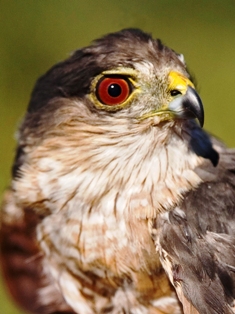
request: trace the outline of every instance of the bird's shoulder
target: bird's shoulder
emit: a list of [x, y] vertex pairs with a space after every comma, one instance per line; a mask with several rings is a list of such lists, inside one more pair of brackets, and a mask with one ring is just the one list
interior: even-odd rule
[[[209, 161], [205, 161], [196, 171], [202, 180], [202, 182], [196, 189], [189, 191], [175, 209], [167, 214], [160, 216], [156, 224], [159, 230], [154, 237], [157, 248], [161, 257], [161, 261], [179, 296], [186, 311], [186, 304], [189, 300], [201, 314], [213, 313], [233, 313], [234, 309], [235, 289], [235, 173], [235, 150], [226, 148], [217, 140], [213, 139], [213, 144], [218, 153], [220, 158], [216, 168]], [[190, 311], [186, 313], [194, 313]]]

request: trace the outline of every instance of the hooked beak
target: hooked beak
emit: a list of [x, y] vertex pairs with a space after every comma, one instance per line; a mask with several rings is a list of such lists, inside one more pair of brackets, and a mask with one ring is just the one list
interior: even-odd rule
[[198, 119], [201, 127], [203, 127], [204, 121], [204, 111], [202, 102], [194, 87], [193, 83], [189, 79], [179, 72], [171, 71], [168, 75], [168, 92], [171, 96], [172, 100], [167, 104], [165, 104], [156, 110], [153, 110], [143, 115], [140, 119], [141, 120], [151, 117], [158, 116], [162, 121], [166, 120], [179, 119]]
[[204, 111], [202, 102], [199, 96], [195, 90], [195, 89], [190, 86], [187, 86], [187, 89], [185, 94], [177, 97], [169, 103], [168, 110], [169, 110], [173, 113], [176, 118], [185, 119], [192, 119], [197, 118], [199, 122], [201, 127], [203, 127], [204, 123]]

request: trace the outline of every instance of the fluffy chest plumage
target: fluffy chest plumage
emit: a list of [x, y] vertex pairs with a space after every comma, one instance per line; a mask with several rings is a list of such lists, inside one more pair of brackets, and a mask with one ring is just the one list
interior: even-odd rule
[[[69, 297], [67, 302], [79, 311], [79, 306], [74, 306], [75, 300], [79, 299], [82, 287], [97, 291], [110, 287], [109, 293], [113, 294], [112, 289], [124, 289], [127, 285], [131, 290], [138, 291], [137, 295], [145, 296], [150, 295], [154, 300], [168, 285], [166, 278], [162, 280], [160, 263], [151, 236], [151, 222], [160, 212], [171, 209], [186, 191], [198, 184], [200, 180], [193, 170], [200, 162], [200, 158], [189, 152], [188, 147], [177, 133], [168, 138], [168, 130], [159, 132], [158, 128], [125, 131], [122, 139], [113, 130], [103, 129], [93, 132], [91, 125], [88, 130], [83, 129], [71, 136], [71, 131], [63, 132], [57, 140], [49, 136], [39, 146], [28, 151], [28, 162], [23, 165], [21, 178], [14, 183], [18, 199], [24, 206], [31, 205], [43, 218], [37, 229], [37, 240], [44, 255], [44, 272], [56, 282], [60, 289], [68, 289], [74, 292], [62, 292]], [[157, 272], [158, 276], [153, 275]]]

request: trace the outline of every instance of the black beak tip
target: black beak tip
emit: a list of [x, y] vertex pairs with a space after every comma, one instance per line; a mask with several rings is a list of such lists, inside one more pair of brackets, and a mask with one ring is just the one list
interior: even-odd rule
[[203, 111], [203, 115], [200, 117], [197, 116], [197, 118], [202, 129], [204, 125], [204, 113]]
[[197, 92], [190, 86], [188, 86], [187, 93], [186, 91], [184, 102], [183, 100], [183, 105], [185, 109], [188, 113], [192, 115], [193, 118], [197, 118], [201, 127], [203, 127], [204, 123], [204, 110], [202, 102]]

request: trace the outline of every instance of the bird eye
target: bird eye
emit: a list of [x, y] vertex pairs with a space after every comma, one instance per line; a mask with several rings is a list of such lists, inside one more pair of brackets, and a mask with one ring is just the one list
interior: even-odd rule
[[171, 90], [170, 93], [172, 97], [182, 94], [179, 90]]
[[105, 105], [112, 106], [118, 105], [123, 103], [128, 98], [131, 93], [131, 87], [129, 82], [126, 78], [120, 77], [104, 77], [98, 82], [96, 90], [96, 94], [99, 101]]

